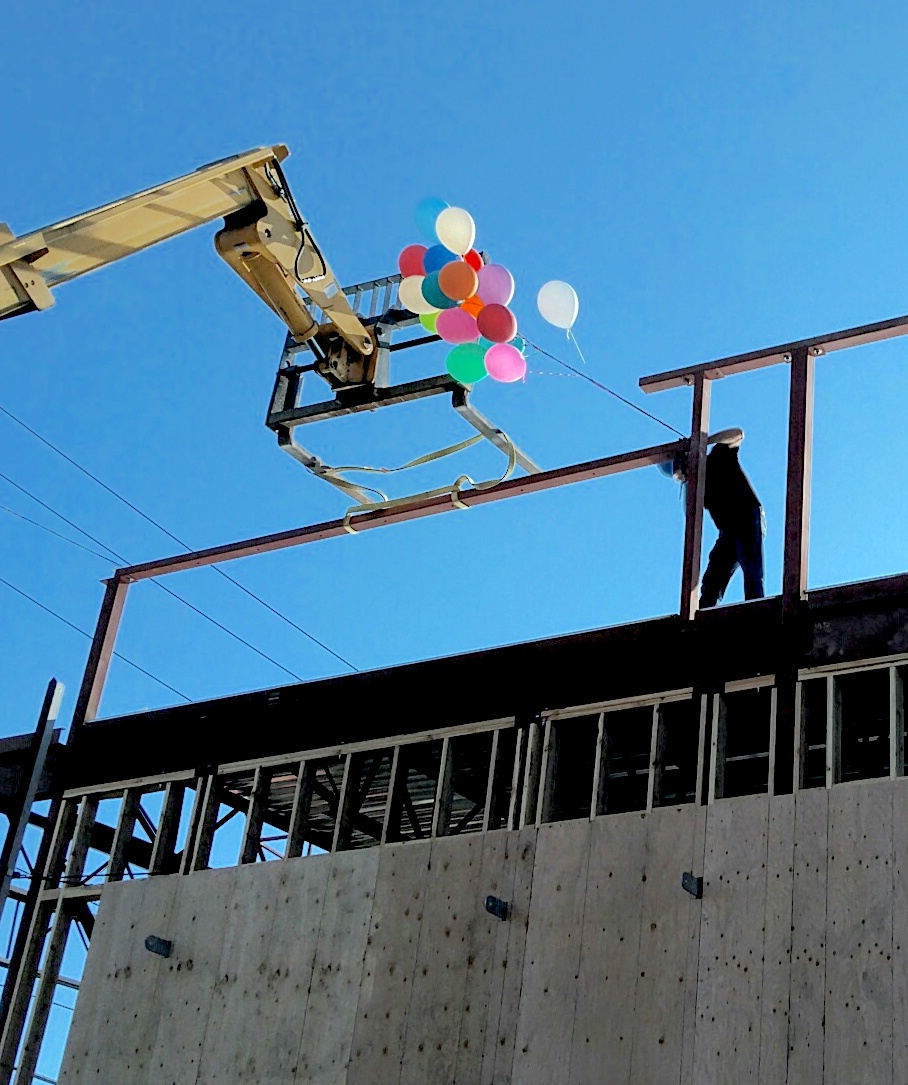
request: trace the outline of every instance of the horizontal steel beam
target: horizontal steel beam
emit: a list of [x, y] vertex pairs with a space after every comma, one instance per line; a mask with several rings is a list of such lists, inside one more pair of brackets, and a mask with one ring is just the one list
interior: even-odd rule
[[647, 393], [693, 384], [699, 373], [710, 379], [717, 379], [739, 373], [790, 362], [793, 352], [806, 347], [814, 356], [902, 336], [908, 334], [908, 315], [814, 337], [679, 369], [642, 377], [639, 381], [640, 388]]
[[381, 389], [372, 385], [352, 386], [348, 389], [342, 389], [336, 399], [314, 404], [286, 409], [269, 415], [265, 423], [272, 429], [278, 426], [295, 426], [331, 418], [413, 401], [437, 394], [454, 392], [462, 386], [450, 376], [445, 374]]
[[[463, 489], [458, 496], [459, 501], [469, 507], [489, 504], [506, 498], [520, 496], [591, 480], [665, 462], [686, 451], [689, 442], [685, 439], [678, 441], [584, 462], [507, 481], [486, 490]], [[113, 579], [118, 582], [131, 582], [282, 549], [344, 535], [348, 531], [345, 519], [338, 519], [118, 569]], [[450, 495], [440, 495], [363, 513], [353, 518], [351, 525], [359, 532], [450, 511], [455, 508]]]

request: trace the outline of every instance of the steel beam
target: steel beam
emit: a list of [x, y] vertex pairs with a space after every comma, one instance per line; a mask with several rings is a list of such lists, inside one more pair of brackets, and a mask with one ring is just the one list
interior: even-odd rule
[[638, 382], [644, 392], [649, 393], [692, 384], [698, 373], [714, 380], [740, 373], [779, 364], [787, 364], [798, 351], [805, 350], [815, 357], [823, 354], [902, 336], [908, 334], [908, 315], [830, 333], [781, 345], [643, 377]]
[[335, 399], [303, 406], [291, 407], [270, 414], [266, 420], [266, 425], [273, 430], [280, 426], [291, 427], [366, 411], [373, 411], [377, 408], [411, 402], [434, 395], [456, 392], [461, 385], [446, 374], [388, 387], [378, 387], [371, 385], [352, 385], [346, 389], [341, 389]]
[[[521, 496], [617, 474], [638, 468], [659, 464], [687, 451], [688, 440], [679, 441], [579, 463], [507, 481], [487, 490], [464, 489], [459, 495], [460, 501], [470, 507], [488, 504], [511, 497]], [[138, 581], [158, 576], [342, 536], [348, 532], [344, 519], [338, 519], [118, 569], [111, 583]], [[449, 496], [442, 495], [388, 508], [379, 508], [354, 517], [351, 525], [358, 532], [451, 511], [455, 508]]]

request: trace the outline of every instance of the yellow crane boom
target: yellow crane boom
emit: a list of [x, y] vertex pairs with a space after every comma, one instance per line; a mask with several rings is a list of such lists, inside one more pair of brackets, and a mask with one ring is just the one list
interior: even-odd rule
[[375, 350], [373, 340], [350, 305], [294, 201], [280, 164], [290, 152], [281, 143], [220, 160], [179, 178], [17, 238], [6, 224], [0, 223], [0, 320], [54, 305], [53, 288], [103, 266], [223, 216], [225, 224], [215, 237], [216, 250], [287, 326], [296, 340], [303, 343], [321, 330], [299, 294], [302, 289], [323, 312], [335, 330], [359, 355], [368, 356]]

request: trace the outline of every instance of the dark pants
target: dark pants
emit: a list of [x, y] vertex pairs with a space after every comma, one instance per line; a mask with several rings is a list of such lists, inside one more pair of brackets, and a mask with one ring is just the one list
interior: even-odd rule
[[700, 608], [713, 607], [721, 599], [736, 568], [740, 566], [743, 571], [745, 600], [764, 598], [763, 535], [761, 509], [756, 509], [753, 519], [733, 529], [720, 529], [718, 538], [710, 553], [706, 571], [702, 580], [700, 599]]

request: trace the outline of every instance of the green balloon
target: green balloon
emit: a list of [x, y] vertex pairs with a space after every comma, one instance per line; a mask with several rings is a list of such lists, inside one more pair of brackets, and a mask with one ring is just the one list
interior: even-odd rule
[[485, 349], [478, 343], [463, 343], [452, 348], [447, 355], [446, 364], [448, 373], [461, 384], [473, 384], [483, 379], [487, 376], [484, 359]]
[[419, 321], [426, 330], [432, 333], [436, 333], [436, 322], [439, 315], [438, 311], [426, 314], [420, 314]]

